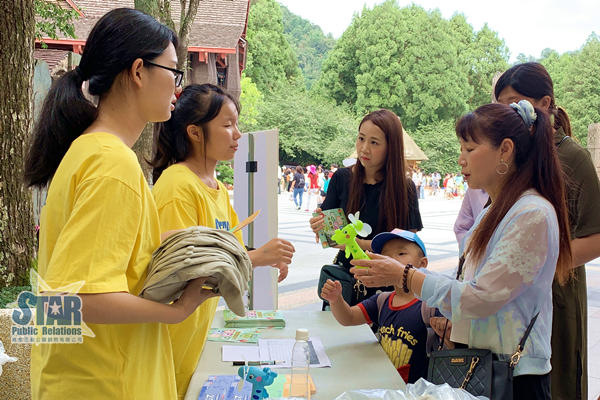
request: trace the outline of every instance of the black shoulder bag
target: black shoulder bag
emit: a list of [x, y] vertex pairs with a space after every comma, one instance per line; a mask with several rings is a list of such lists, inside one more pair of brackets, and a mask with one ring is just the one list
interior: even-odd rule
[[[435, 384], [447, 383], [454, 388], [461, 388], [475, 396], [484, 396], [491, 400], [513, 400], [513, 370], [520, 360], [527, 339], [539, 314], [538, 312], [531, 320], [514, 354], [510, 357], [510, 361], [504, 361], [508, 356], [500, 357], [488, 349], [464, 349], [442, 350], [446, 332], [445, 328], [438, 350], [431, 353], [428, 367], [427, 380]], [[464, 257], [460, 258], [457, 279], [461, 274], [464, 261]]]

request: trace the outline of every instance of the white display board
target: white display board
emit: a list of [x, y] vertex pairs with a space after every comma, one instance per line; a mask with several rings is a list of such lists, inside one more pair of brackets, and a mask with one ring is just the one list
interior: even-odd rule
[[[238, 150], [234, 159], [234, 208], [241, 222], [255, 211], [261, 210], [260, 214], [255, 221], [243, 230], [244, 241], [247, 246], [259, 248], [278, 235], [278, 224], [277, 168], [279, 167], [279, 135], [277, 129], [243, 134], [238, 143]], [[277, 286], [278, 270], [270, 267], [259, 267], [254, 270], [251, 288], [249, 305], [251, 309], [264, 310], [273, 310], [278, 308], [278, 290]], [[257, 172], [247, 173], [247, 161], [256, 161]]]

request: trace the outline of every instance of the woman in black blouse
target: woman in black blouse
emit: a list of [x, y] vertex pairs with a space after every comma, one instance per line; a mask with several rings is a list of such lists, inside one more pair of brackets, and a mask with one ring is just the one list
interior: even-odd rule
[[[417, 232], [423, 228], [416, 189], [412, 180], [407, 179], [401, 123], [399, 117], [390, 111], [382, 109], [370, 113], [364, 117], [359, 126], [359, 132], [356, 142], [358, 161], [354, 166], [338, 170], [331, 179], [325, 200], [322, 205], [323, 210], [342, 208], [346, 215], [360, 211], [360, 219], [372, 227], [372, 233], [364, 239], [357, 237], [357, 243], [364, 250], [372, 251], [371, 240], [376, 234], [397, 228]], [[310, 226], [319, 241], [318, 233], [323, 227], [323, 215], [310, 219]], [[352, 268], [342, 249], [337, 256], [335, 262], [347, 269]], [[368, 288], [366, 297], [371, 297], [379, 291], [394, 291], [393, 286], [377, 288]]]

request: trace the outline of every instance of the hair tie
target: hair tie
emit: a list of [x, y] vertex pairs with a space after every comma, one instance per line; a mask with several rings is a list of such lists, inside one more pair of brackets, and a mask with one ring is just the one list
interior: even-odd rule
[[81, 78], [83, 82], [87, 81], [88, 79], [79, 66], [76, 66], [75, 69], [75, 71], [80, 78]]
[[531, 129], [532, 125], [537, 119], [537, 115], [535, 112], [534, 108], [530, 102], [526, 100], [522, 100], [517, 103], [511, 103], [510, 106], [518, 112], [518, 113], [523, 119], [528, 129]]

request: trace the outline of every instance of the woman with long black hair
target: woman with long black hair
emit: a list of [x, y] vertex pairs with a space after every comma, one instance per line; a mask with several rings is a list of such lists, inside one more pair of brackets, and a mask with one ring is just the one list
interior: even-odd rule
[[[360, 219], [372, 226], [372, 233], [365, 238], [357, 238], [357, 244], [364, 250], [371, 251], [371, 239], [380, 232], [391, 231], [396, 228], [417, 232], [423, 228], [419, 208], [417, 192], [414, 183], [406, 177], [406, 167], [403, 142], [403, 129], [399, 116], [388, 110], [382, 109], [370, 113], [364, 117], [359, 126], [359, 131], [356, 141], [356, 147], [358, 162], [350, 168], [338, 169], [330, 180], [325, 200], [322, 205], [322, 210], [342, 208], [346, 215], [360, 211]], [[324, 216], [310, 218], [310, 225], [318, 240], [318, 233], [323, 227]], [[366, 298], [373, 296], [379, 290], [394, 291], [393, 284], [389, 283], [379, 287], [367, 289]], [[347, 269], [351, 268], [350, 260], [345, 257], [344, 251], [340, 251], [334, 261]]]

